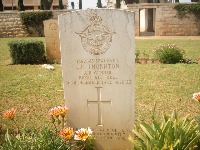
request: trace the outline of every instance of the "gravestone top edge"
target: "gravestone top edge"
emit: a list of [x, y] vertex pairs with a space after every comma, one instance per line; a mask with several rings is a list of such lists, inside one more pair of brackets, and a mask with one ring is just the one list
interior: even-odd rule
[[71, 13], [85, 11], [97, 10], [98, 11], [106, 11], [104, 10], [109, 11], [120, 11], [134, 13], [135, 11], [134, 10], [122, 9], [108, 8], [103, 8], [99, 9], [97, 8], [93, 9], [90, 8], [86, 9], [80, 9], [69, 11], [65, 13], [57, 15], [59, 16], [57, 17]]

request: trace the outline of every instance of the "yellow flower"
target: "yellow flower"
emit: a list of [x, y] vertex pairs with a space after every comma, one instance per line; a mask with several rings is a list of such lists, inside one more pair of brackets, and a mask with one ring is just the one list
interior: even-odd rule
[[78, 140], [85, 141], [90, 135], [91, 137], [92, 131], [89, 126], [88, 129], [86, 129], [82, 128], [77, 131], [76, 132], [75, 136], [74, 137], [75, 140]]
[[200, 102], [200, 92], [198, 93], [194, 93], [193, 95], [193, 99], [199, 102]]
[[68, 108], [65, 106], [58, 106], [56, 107], [55, 107], [49, 110], [49, 112], [50, 116], [55, 117], [53, 116], [58, 117], [59, 115], [63, 117], [64, 116], [67, 114]]
[[66, 128], [62, 130], [61, 129], [60, 136], [67, 140], [71, 140], [73, 138], [74, 134], [73, 128], [67, 127], [69, 128]]
[[13, 119], [15, 114], [16, 114], [16, 111], [17, 109], [12, 108], [8, 110], [4, 113], [3, 114], [3, 118], [8, 118]]
[[63, 117], [64, 116], [67, 114], [68, 108], [66, 106], [62, 107], [63, 106], [58, 106], [57, 109], [57, 113], [61, 116]]

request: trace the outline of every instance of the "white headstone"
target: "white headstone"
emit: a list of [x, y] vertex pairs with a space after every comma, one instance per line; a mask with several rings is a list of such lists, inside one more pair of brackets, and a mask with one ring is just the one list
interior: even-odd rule
[[135, 59], [134, 48], [135, 44], [134, 31], [134, 13], [132, 12], [113, 9], [89, 9], [87, 10], [68, 12], [67, 14], [59, 16], [59, 30], [61, 45], [61, 56], [63, 73], [64, 91], [66, 106], [69, 107], [68, 122], [67, 120], [68, 126], [75, 128], [82, 128], [90, 127], [94, 132], [93, 136], [96, 138], [96, 148], [100, 150], [114, 150], [131, 148], [131, 144], [128, 140], [128, 137], [131, 133], [133, 127], [134, 113], [134, 63]]

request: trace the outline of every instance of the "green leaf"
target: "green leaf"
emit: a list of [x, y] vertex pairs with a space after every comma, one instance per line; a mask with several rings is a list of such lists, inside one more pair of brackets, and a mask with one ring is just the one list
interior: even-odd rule
[[134, 130], [132, 132], [140, 139], [144, 142], [146, 142], [146, 141], [145, 137], [141, 135], [138, 131]]
[[135, 139], [134, 141], [134, 138], [130, 136], [128, 137], [130, 138], [128, 138], [131, 143], [133, 143], [134, 149], [139, 150], [140, 149], [138, 143], [137, 143]]
[[159, 133], [157, 134], [161, 134], [162, 132], [161, 128], [160, 130], [160, 125], [154, 120], [152, 123], [152, 124], [157, 132]]
[[195, 143], [195, 142], [200, 140], [200, 135], [199, 133], [196, 137], [195, 136], [191, 142], [190, 140], [190, 142], [184, 149], [184, 150], [188, 150], [193, 143]]
[[12, 145], [10, 138], [10, 136], [7, 128], [5, 139], [6, 138], [5, 140], [8, 142], [9, 142], [10, 146]]
[[164, 125], [163, 129], [162, 130], [162, 135], [165, 135], [166, 131], [171, 127], [171, 121], [169, 119]]
[[140, 126], [144, 133], [151, 139], [153, 139], [153, 135], [156, 135], [156, 132], [152, 130], [152, 128], [148, 125], [144, 123], [141, 123]]
[[150, 140], [153, 146], [154, 147], [158, 147], [156, 148], [161, 149], [163, 144], [164, 143], [158, 140], [152, 139]]
[[180, 139], [179, 139], [175, 142], [173, 147], [176, 148], [180, 142]]

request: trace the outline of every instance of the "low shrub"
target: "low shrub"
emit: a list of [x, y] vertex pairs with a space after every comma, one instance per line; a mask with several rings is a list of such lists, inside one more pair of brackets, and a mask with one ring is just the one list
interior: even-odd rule
[[20, 14], [21, 20], [22, 18], [22, 23], [27, 26], [36, 26], [40, 24], [44, 24], [43, 23], [44, 20], [48, 20], [49, 19], [53, 16], [52, 11], [40, 11], [42, 12], [38, 11], [40, 12], [25, 12]]
[[42, 41], [34, 41], [21, 40], [17, 41], [11, 41], [9, 44], [8, 42], [10, 54], [11, 55], [13, 64], [35, 64], [42, 63], [46, 61], [44, 45]]
[[183, 59], [184, 51], [184, 50], [179, 48], [174, 44], [168, 44], [166, 45], [159, 45], [159, 46], [155, 48], [154, 53], [154, 58], [155, 60], [159, 60], [161, 63], [168, 64], [173, 64], [178, 63]]
[[52, 11], [40, 11], [38, 12], [28, 12], [20, 13], [20, 17], [22, 21], [23, 24], [25, 25], [29, 32], [31, 32], [31, 28], [32, 28], [37, 32], [39, 36], [43, 36], [43, 21], [47, 20], [51, 18], [53, 16]]

